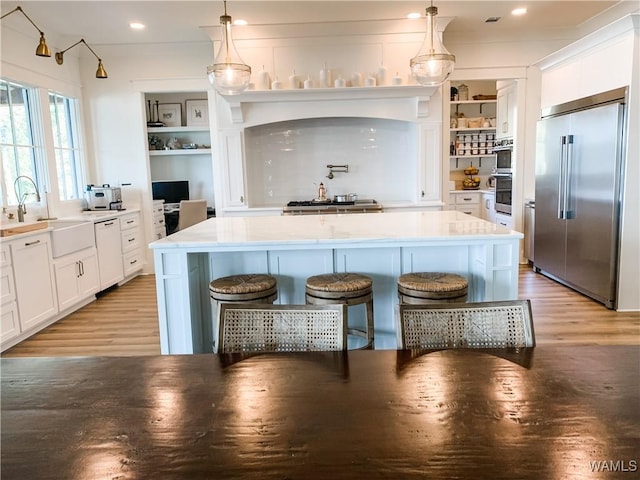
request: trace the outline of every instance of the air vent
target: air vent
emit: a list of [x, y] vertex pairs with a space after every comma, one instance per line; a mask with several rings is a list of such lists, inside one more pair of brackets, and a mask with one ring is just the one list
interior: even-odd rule
[[485, 23], [494, 23], [498, 22], [501, 18], [502, 17], [488, 17], [485, 21]]

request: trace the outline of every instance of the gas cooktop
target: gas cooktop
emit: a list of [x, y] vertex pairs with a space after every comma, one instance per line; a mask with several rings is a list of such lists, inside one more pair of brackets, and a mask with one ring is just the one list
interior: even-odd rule
[[307, 201], [291, 201], [284, 207], [283, 212], [285, 215], [298, 214], [317, 214], [340, 213], [369, 213], [380, 212], [383, 210], [381, 205], [376, 200], [370, 199], [361, 199], [353, 201], [343, 201], [341, 202], [332, 200], [322, 201], [311, 200]]
[[312, 206], [331, 205], [342, 206], [346, 205], [367, 204], [374, 204], [378, 203], [374, 200], [345, 201], [325, 200], [327, 201], [312, 200], [307, 201], [292, 201], [287, 204], [288, 207], [305, 206]]

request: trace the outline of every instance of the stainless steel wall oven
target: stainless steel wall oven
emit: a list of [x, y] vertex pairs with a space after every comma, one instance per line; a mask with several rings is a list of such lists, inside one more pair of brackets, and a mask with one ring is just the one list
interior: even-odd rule
[[512, 173], [496, 173], [492, 175], [495, 177], [495, 209], [497, 213], [499, 213], [511, 215], [512, 211]]
[[495, 209], [497, 213], [511, 215], [512, 211], [512, 185], [513, 163], [514, 159], [513, 150], [513, 139], [505, 139], [495, 146], [493, 150], [496, 155], [496, 166], [492, 175], [495, 179]]
[[513, 170], [513, 139], [504, 139], [493, 147], [493, 151], [496, 156], [496, 165], [495, 172], [500, 173], [506, 173], [511, 174]]

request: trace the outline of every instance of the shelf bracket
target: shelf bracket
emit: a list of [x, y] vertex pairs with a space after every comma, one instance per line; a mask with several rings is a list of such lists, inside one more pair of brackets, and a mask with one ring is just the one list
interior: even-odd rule
[[429, 116], [429, 106], [430, 96], [418, 96], [416, 104], [416, 118], [425, 118]]
[[242, 106], [242, 102], [238, 101], [231, 101], [227, 100], [231, 115], [232, 123], [244, 123], [244, 118]]

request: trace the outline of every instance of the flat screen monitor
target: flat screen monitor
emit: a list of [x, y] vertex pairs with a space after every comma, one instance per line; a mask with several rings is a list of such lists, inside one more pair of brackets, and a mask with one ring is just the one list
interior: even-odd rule
[[152, 182], [152, 194], [154, 200], [164, 200], [165, 204], [176, 204], [183, 200], [189, 200], [189, 181], [162, 181], [160, 182]]

